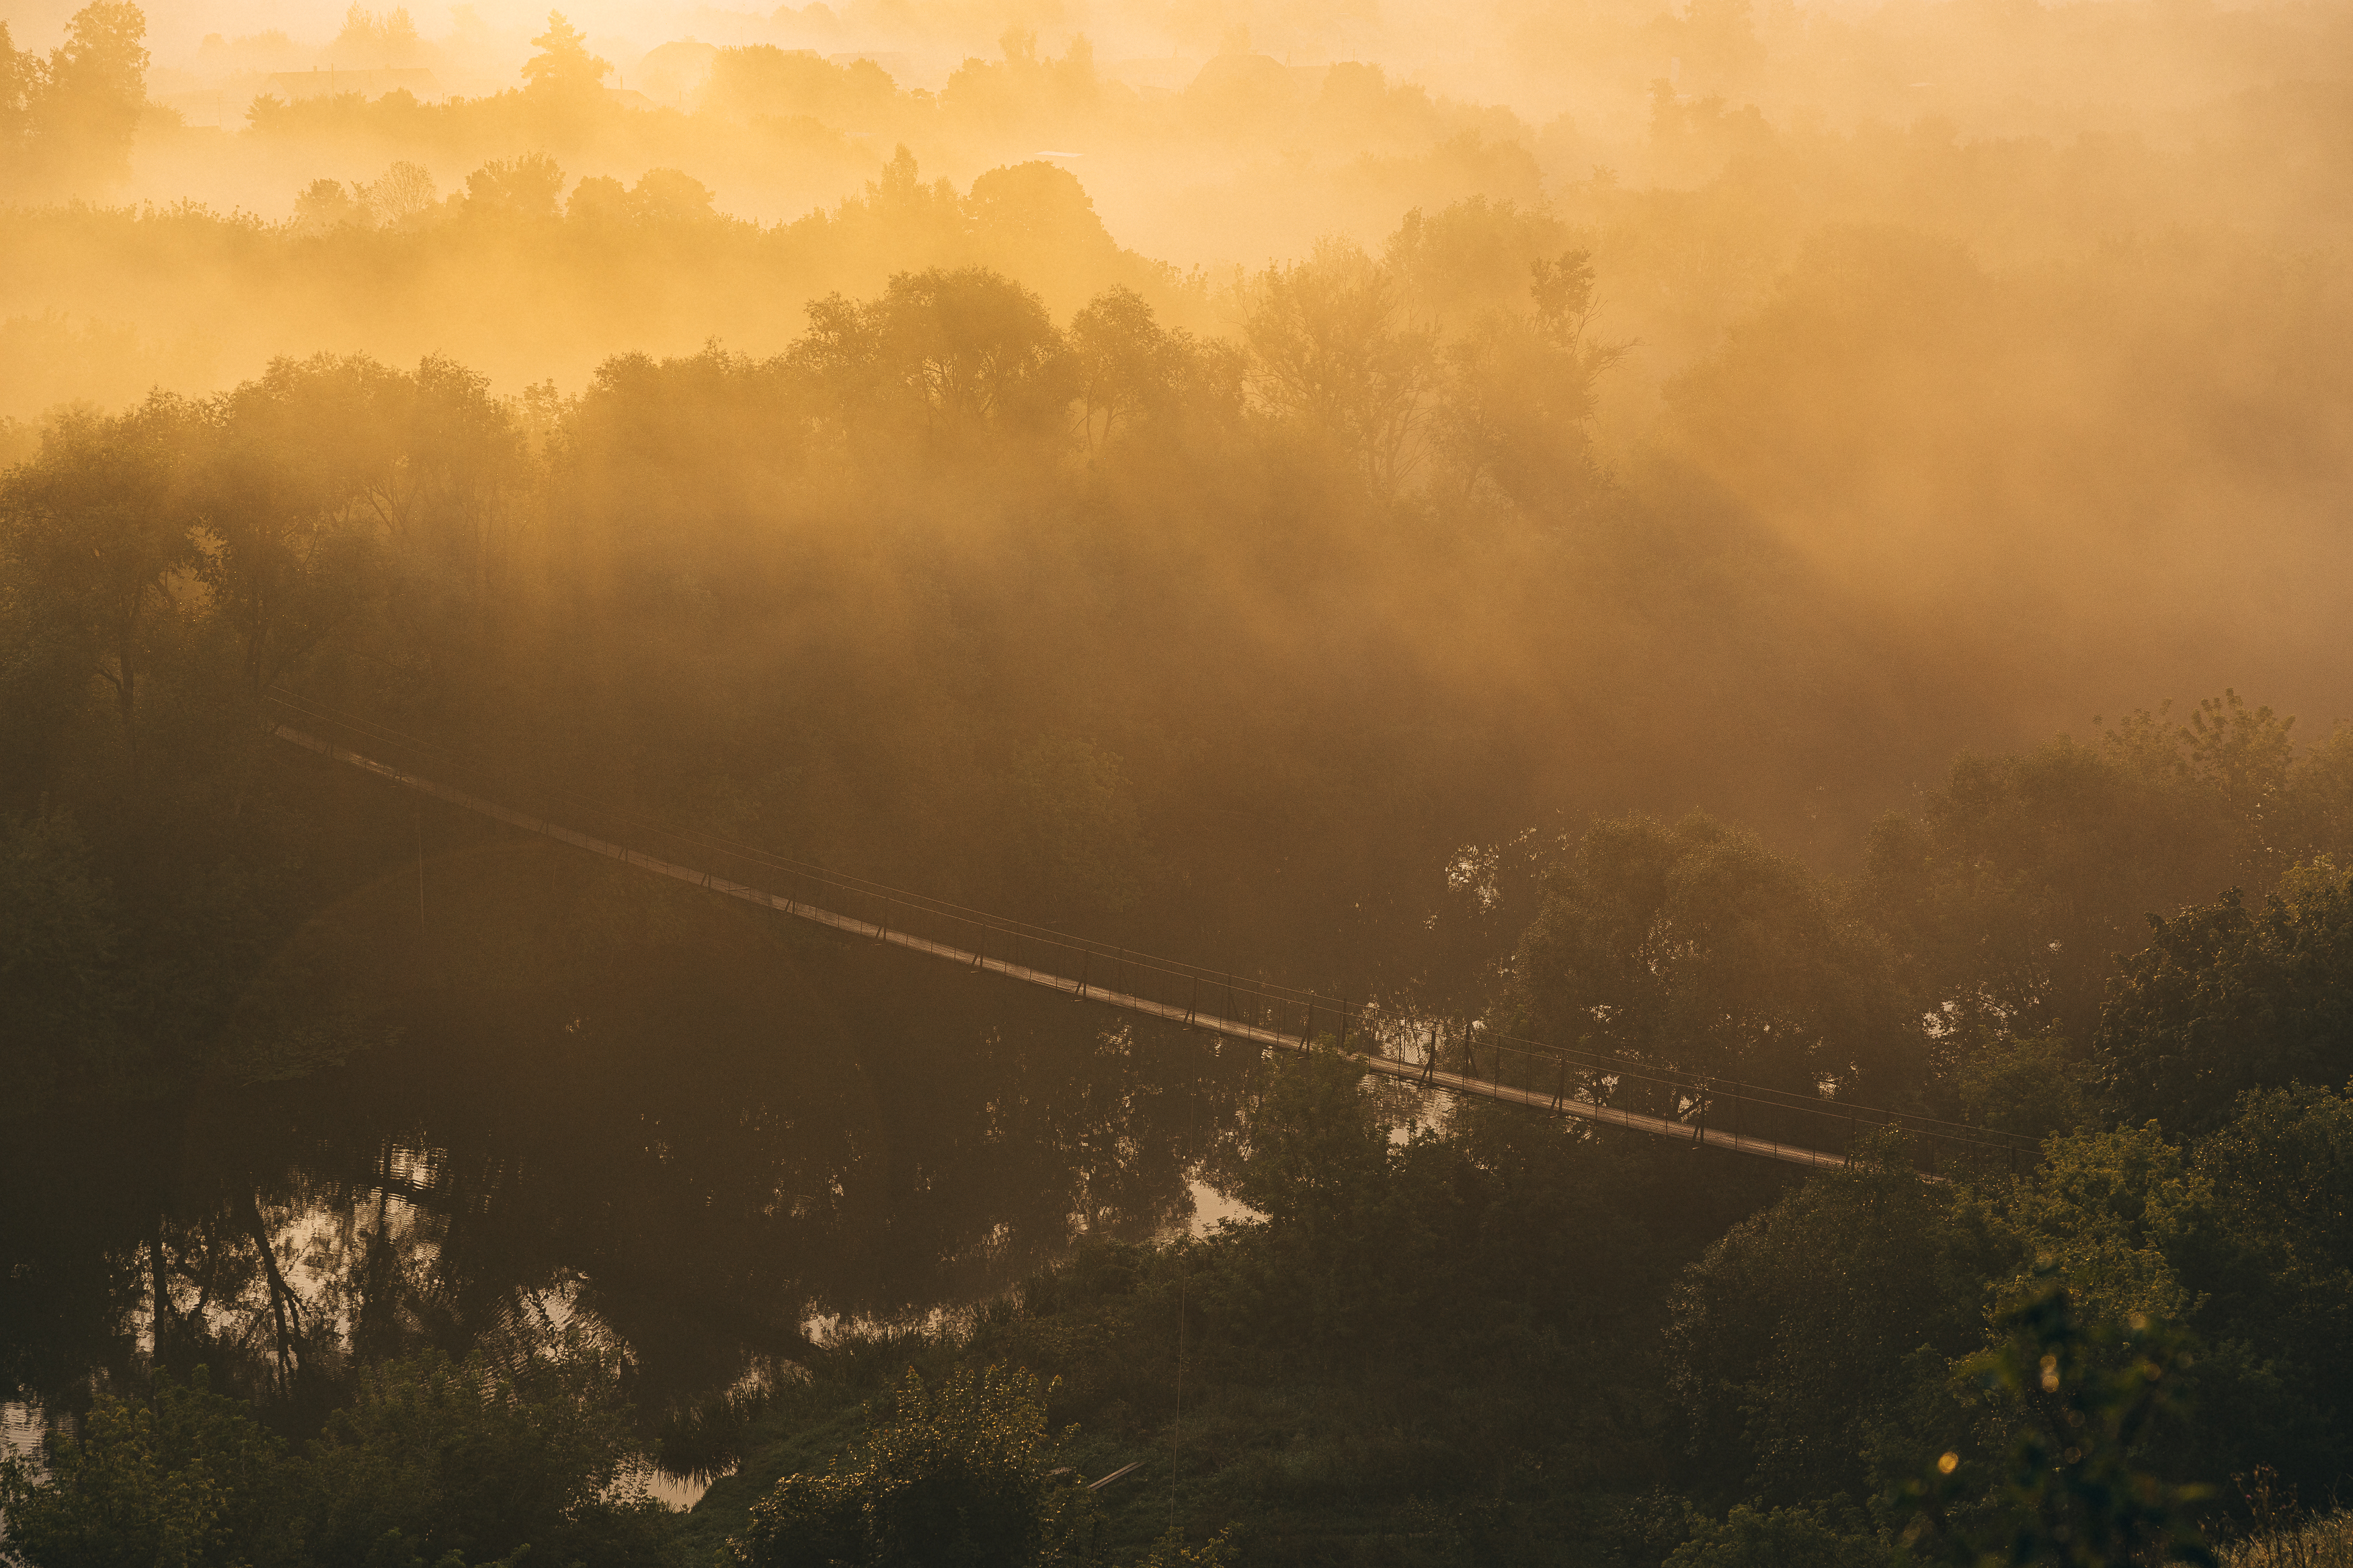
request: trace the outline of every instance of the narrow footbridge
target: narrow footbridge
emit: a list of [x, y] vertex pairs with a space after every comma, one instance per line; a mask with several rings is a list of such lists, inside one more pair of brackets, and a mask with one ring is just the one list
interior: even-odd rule
[[1293, 1052], [1321, 1048], [1351, 1054], [1366, 1072], [1412, 1085], [1521, 1105], [1582, 1121], [1807, 1167], [1843, 1167], [1860, 1136], [1890, 1127], [1907, 1134], [1922, 1168], [2016, 1169], [2033, 1156], [2030, 1142], [1927, 1117], [1665, 1068], [1656, 1064], [1516, 1038], [1473, 1021], [1453, 1023], [1154, 956], [979, 911], [785, 858], [708, 834], [675, 830], [631, 818], [565, 790], [529, 792], [545, 809], [532, 811], [449, 781], [474, 778], [465, 762], [409, 736], [282, 691], [267, 699], [274, 737], [411, 791], [534, 835], [822, 927], [1228, 1040]]

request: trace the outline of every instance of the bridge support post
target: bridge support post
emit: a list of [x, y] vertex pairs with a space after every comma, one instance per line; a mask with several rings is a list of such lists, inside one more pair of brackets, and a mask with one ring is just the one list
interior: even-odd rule
[[1186, 1019], [1187, 1025], [1191, 1026], [1196, 1022], [1198, 1011], [1198, 973], [1191, 977]]

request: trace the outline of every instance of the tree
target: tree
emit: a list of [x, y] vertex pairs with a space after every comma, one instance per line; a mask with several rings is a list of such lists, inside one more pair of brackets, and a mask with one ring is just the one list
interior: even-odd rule
[[328, 47], [328, 58], [342, 66], [366, 68], [414, 63], [422, 52], [421, 39], [406, 7], [396, 7], [384, 13], [371, 13], [355, 0], [346, 10], [342, 30]]
[[146, 22], [134, 0], [95, 0], [70, 18], [66, 42], [52, 52], [26, 95], [31, 149], [39, 169], [49, 181], [70, 189], [83, 184], [110, 184], [128, 177], [130, 152], [146, 100], [144, 78], [149, 58], [143, 44]]
[[244, 1404], [209, 1392], [206, 1369], [198, 1368], [186, 1385], [159, 1375], [152, 1404], [138, 1405], [101, 1395], [77, 1439], [54, 1435], [45, 1444], [48, 1475], [39, 1479], [17, 1458], [0, 1458], [0, 1553], [38, 1568], [111, 1568], [133, 1562], [183, 1568], [263, 1568], [299, 1562], [300, 1535], [289, 1515], [283, 1444], [265, 1432]]
[[159, 617], [172, 607], [169, 582], [199, 560], [190, 531], [191, 452], [205, 421], [201, 410], [159, 392], [133, 412], [114, 417], [78, 409], [60, 416], [44, 433], [39, 457], [0, 480], [0, 543], [26, 580], [27, 593], [82, 652], [86, 668], [112, 688], [125, 742], [135, 768], [138, 755], [138, 694]]
[[1728, 1468], [1727, 1482], [1784, 1503], [1863, 1495], [1915, 1465], [1923, 1431], [1945, 1414], [1939, 1394], [1947, 1364], [1981, 1342], [1980, 1282], [2008, 1258], [2005, 1241], [1951, 1190], [1923, 1182], [1900, 1135], [1886, 1134], [1865, 1144], [1850, 1170], [1820, 1173], [1765, 1212], [1733, 1227], [1687, 1269], [1673, 1294], [1669, 1340], [1672, 1383], [1703, 1443]]
[[639, 179], [629, 198], [632, 215], [640, 222], [649, 224], [690, 223], [713, 218], [713, 193], [696, 179], [675, 168], [659, 168], [648, 170]]
[[1556, 515], [1597, 493], [1601, 477], [1590, 452], [1589, 428], [1598, 377], [1628, 352], [1628, 345], [1599, 342], [1591, 332], [1597, 303], [1589, 253], [1570, 251], [1535, 261], [1529, 291], [1532, 316], [1489, 311], [1442, 353], [1448, 374], [1433, 418], [1433, 442], [1468, 490], [1489, 484], [1523, 508]]
[[968, 439], [987, 431], [1040, 435], [1058, 431], [1071, 394], [1071, 372], [1064, 343], [1038, 296], [997, 273], [978, 267], [894, 275], [881, 299], [858, 306], [835, 295], [808, 306], [811, 330], [793, 352], [796, 363], [844, 409], [913, 419], [935, 437]]
[[549, 12], [547, 31], [531, 41], [541, 52], [526, 60], [522, 69], [529, 89], [550, 98], [593, 100], [600, 95], [603, 79], [614, 69], [609, 62], [589, 52], [584, 36], [559, 11]]
[[857, 1449], [838, 1458], [824, 1475], [789, 1475], [753, 1510], [749, 1529], [730, 1543], [734, 1561], [749, 1568], [1036, 1568], [1085, 1561], [1095, 1527], [1089, 1493], [1049, 1469], [1053, 1442], [1046, 1424], [1043, 1394], [1033, 1376], [1017, 1368], [959, 1369], [933, 1391], [912, 1369], [897, 1390], [895, 1415], [872, 1426]]
[[6, 20], [0, 18], [0, 178], [5, 178], [12, 188], [20, 188], [20, 182], [29, 182], [32, 171], [32, 100], [40, 82], [40, 62], [35, 55], [16, 50]]
[[2290, 873], [2258, 910], [2250, 911], [2237, 892], [2168, 920], [2151, 916], [2151, 945], [2119, 966], [2094, 1043], [2102, 1091], [2113, 1114], [2131, 1124], [2156, 1118], [2179, 1132], [2200, 1132], [2221, 1125], [2242, 1093], [2249, 1089], [2341, 1083], [2353, 1075], [2353, 875], [2323, 859]]
[[367, 206], [339, 181], [322, 177], [312, 182], [297, 195], [292, 221], [297, 228], [307, 233], [324, 233], [343, 226], [364, 226], [368, 218]]
[[556, 216], [565, 184], [563, 173], [553, 158], [542, 152], [489, 163], [467, 175], [467, 210], [471, 213], [514, 218], [545, 218]]
[[1333, 1266], [1352, 1253], [1360, 1265], [1370, 1261], [1362, 1244], [1376, 1237], [1392, 1169], [1390, 1126], [1363, 1092], [1364, 1068], [1348, 1056], [1322, 1051], [1277, 1062], [1250, 1126], [1251, 1146], [1235, 1186], [1235, 1195], [1268, 1217], [1270, 1237], [1311, 1267], [1302, 1269], [1303, 1294], [1322, 1296]]
[[1131, 426], [1163, 410], [1176, 400], [1192, 346], [1188, 335], [1159, 327], [1146, 300], [1123, 285], [1099, 295], [1073, 316], [1069, 332], [1080, 402], [1082, 434], [1090, 448], [1109, 441], [1123, 423]]
[[475, 1561], [530, 1558], [614, 1568], [662, 1562], [662, 1508], [636, 1483], [635, 1445], [610, 1359], [571, 1339], [503, 1371], [479, 1358], [455, 1363], [434, 1352], [364, 1370], [353, 1403], [334, 1413], [302, 1460], [301, 1478], [308, 1542], [321, 1562], [372, 1563], [375, 1552], [412, 1554], [430, 1562], [450, 1552]]
[[1920, 1068], [1917, 1027], [1906, 1016], [1884, 944], [1844, 911], [1808, 869], [1708, 816], [1694, 815], [1673, 826], [1639, 816], [1596, 823], [1547, 878], [1543, 907], [1522, 938], [1514, 963], [1519, 1011], [1539, 1039], [1613, 1051], [1691, 1071], [1732, 1076], [1810, 1093], [1825, 1081], [1857, 1098], [1887, 1098], [1907, 1089]]
[[214, 592], [214, 605], [243, 642], [246, 681], [259, 694], [353, 616], [375, 586], [377, 522], [364, 502], [372, 432], [353, 426], [380, 411], [372, 362], [340, 362], [323, 354], [303, 364], [281, 359], [221, 400], [217, 447], [200, 506], [208, 545], [200, 572]]
[[718, 49], [713, 57], [702, 100], [703, 109], [736, 119], [807, 117], [831, 125], [875, 124], [888, 113], [896, 91], [890, 76], [870, 59], [834, 65], [813, 51], [755, 44]]
[[[2184, 1272], [2202, 1296], [2197, 1321], [2213, 1342], [2249, 1345], [2285, 1396], [2244, 1422], [2245, 1431], [2232, 1434], [2236, 1453], [2320, 1492], [2341, 1478], [2353, 1453], [2353, 1098], [2315, 1085], [2251, 1092], [2241, 1099], [2232, 1121], [2195, 1145], [2194, 1163], [2210, 1193], [2211, 1226], [2182, 1249]], [[2284, 1420], [2279, 1405], [2304, 1407]]]
[[976, 176], [963, 204], [982, 258], [1009, 273], [1018, 272], [1058, 293], [1090, 274], [1098, 277], [1116, 265], [1120, 252], [1078, 177], [1059, 165], [1040, 160], [992, 169]]
[[703, 222], [715, 218], [713, 194], [700, 182], [673, 167], [647, 170], [633, 191], [611, 176], [587, 176], [577, 183], [566, 205], [566, 216], [575, 220], [605, 225], [639, 224], [655, 225]]
[[357, 195], [371, 220], [386, 227], [405, 227], [419, 221], [435, 206], [438, 192], [429, 172], [413, 162], [395, 161], [377, 180], [358, 188]]
[[2177, 907], [2248, 874], [2271, 875], [2276, 829], [2326, 817], [2327, 811], [2274, 812], [2287, 778], [2286, 721], [2231, 694], [2201, 703], [2190, 724], [2170, 723], [2167, 709], [2133, 713], [2088, 743], [2061, 737], [2022, 753], [1991, 757], [1963, 754], [1915, 816], [1888, 815], [1871, 829], [1862, 894], [1873, 922], [1894, 944], [1923, 1008], [1943, 1016], [1945, 1039], [1964, 1045], [1996, 1033], [2091, 1037], [2114, 955], [2143, 946], [2148, 910]]
[[382, 435], [389, 439], [371, 458], [366, 496], [403, 559], [411, 589], [433, 585], [451, 603], [480, 606], [502, 558], [501, 531], [529, 471], [527, 448], [514, 410], [491, 395], [487, 377], [441, 355], [428, 355], [411, 372], [386, 384]]
[[1350, 243], [1321, 241], [1308, 262], [1269, 268], [1256, 280], [1243, 330], [1256, 360], [1260, 392], [1270, 407], [1335, 441], [1377, 484], [1394, 485], [1404, 478], [1413, 463], [1412, 443], [1432, 388], [1436, 363], [1434, 332], [1402, 322], [1399, 290], [1388, 268]]
[[2353, 1385], [2353, 1358], [2345, 1348], [2348, 1257], [2341, 1216], [2353, 1193], [2353, 1121], [2341, 1097], [2318, 1089], [2250, 1094], [2226, 1125], [2189, 1145], [2168, 1142], [2155, 1126], [2082, 1132], [2052, 1140], [2037, 1170], [2000, 1195], [1999, 1215], [2019, 1258], [2035, 1259], [2039, 1274], [2012, 1282], [2012, 1295], [2031, 1294], [2040, 1277], [2064, 1281], [2077, 1309], [2093, 1319], [2170, 1321], [2193, 1336], [2199, 1362], [2183, 1384], [2197, 1394], [2195, 1423], [2179, 1423], [2157, 1457], [2180, 1467], [2193, 1458], [2211, 1474], [2248, 1472], [2262, 1465], [2303, 1483], [2331, 1484], [2353, 1442], [2344, 1414]]
[[1152, 870], [1133, 788], [1119, 758], [1082, 738], [1048, 735], [1024, 749], [1016, 761], [1008, 783], [1008, 840], [1018, 866], [1008, 878], [1048, 919], [1063, 921], [1075, 915], [1115, 913], [1134, 905]]
[[2213, 1563], [2193, 1520], [2211, 1488], [2169, 1482], [2145, 1466], [2143, 1445], [2186, 1413], [2179, 1374], [2195, 1358], [2182, 1334], [2148, 1318], [2086, 1321], [2065, 1286], [2049, 1279], [1999, 1319], [1997, 1343], [1967, 1363], [1962, 1375], [1978, 1384], [2009, 1436], [2000, 1458], [1977, 1462], [1948, 1449], [1920, 1479], [1895, 1490], [1894, 1500], [1912, 1510], [1911, 1539], [1926, 1556], [1975, 1568], [2001, 1564], [2060, 1564], [2069, 1568], [2137, 1568], [2143, 1563]]
[[105, 1080], [119, 1063], [110, 1060], [125, 1041], [117, 987], [120, 931], [111, 889], [90, 870], [88, 853], [71, 822], [55, 813], [26, 818], [0, 816], [0, 1077], [14, 1084], [30, 1106], [43, 1089], [80, 1068]]

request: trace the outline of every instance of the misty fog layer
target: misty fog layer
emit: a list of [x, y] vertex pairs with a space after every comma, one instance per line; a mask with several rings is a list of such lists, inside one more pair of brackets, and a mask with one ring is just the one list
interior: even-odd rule
[[[119, 405], [156, 384], [195, 395], [256, 374], [271, 356], [360, 353], [399, 366], [438, 354], [487, 375], [497, 396], [577, 397], [613, 354], [786, 353], [825, 296], [871, 297], [900, 270], [987, 266], [1035, 291], [1059, 324], [1110, 288], [1134, 289], [1160, 324], [1258, 357], [1240, 372], [1254, 430], [1286, 412], [1250, 321], [1282, 268], [1368, 267], [1365, 306], [1314, 327], [1364, 374], [1389, 340], [1410, 349], [1388, 494], [1471, 538], [1496, 537], [1443, 458], [1430, 390], [1471, 375], [1496, 323], [1535, 318], [1532, 268], [1574, 253], [1592, 268], [1580, 341], [1610, 353], [1573, 413], [1616, 498], [1734, 540], [1841, 604], [1831, 621], [1952, 673], [1907, 702], [1926, 757], [2229, 684], [2258, 691], [2324, 727], [2345, 710], [2332, 635], [2342, 589], [2349, 403], [2342, 201], [2353, 134], [2343, 18], [2323, 8], [2202, 10], [2104, 4], [2058, 8], [1467, 16], [1436, 47], [1430, 19], [1250, 16], [1056, 15], [980, 39], [962, 14], [782, 12], [691, 45], [661, 37], [658, 16], [470, 23], [444, 37], [401, 12], [317, 17], [271, 44], [191, 40], [195, 22], [154, 16], [149, 91], [180, 69], [259, 94], [216, 127], [152, 105], [124, 121], [139, 43], [121, 16], [56, 58], [81, 62], [28, 94], [0, 289], [0, 411], [26, 423], [70, 398]], [[472, 89], [309, 92], [259, 67], [360, 68], [370, 53]], [[672, 70], [675, 94], [614, 89], [614, 59]], [[1112, 49], [1177, 61], [1166, 86], [1125, 79]], [[1449, 640], [1437, 605], [1394, 620], [1404, 644]], [[15, 18], [27, 71], [64, 19]], [[1502, 526], [1561, 527], [1514, 498]]]
[[[640, 0], [576, 9], [37, 0], [0, 18], [0, 1441], [39, 1428], [39, 1462], [0, 1456], [0, 1557], [29, 1563], [1582, 1563], [1623, 1568], [1971, 1562], [2274, 1562], [2353, 1476], [2353, 8], [2274, 0], [1333, 3], [845, 0], [754, 11]], [[1298, 1023], [1300, 1058], [1100, 1012], [582, 857], [280, 738], [295, 706], [378, 754], [524, 809], [739, 847], [1097, 943], [1360, 1004], [1425, 1065], [1527, 1104], [1363, 1079], [1367, 1031]]]

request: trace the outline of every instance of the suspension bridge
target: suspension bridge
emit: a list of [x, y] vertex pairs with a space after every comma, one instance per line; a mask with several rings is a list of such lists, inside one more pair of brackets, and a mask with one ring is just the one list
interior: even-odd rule
[[1151, 955], [976, 910], [776, 855], [718, 836], [649, 823], [562, 789], [532, 791], [542, 810], [522, 809], [511, 784], [500, 799], [450, 781], [470, 773], [465, 761], [416, 738], [283, 691], [267, 697], [275, 738], [420, 795], [597, 856], [841, 933], [1261, 1049], [1340, 1051], [1373, 1076], [1813, 1169], [1845, 1166], [1862, 1134], [1891, 1127], [1910, 1138], [1917, 1163], [1933, 1177], [1941, 1163], [2015, 1168], [2034, 1147], [2024, 1140], [1916, 1114], [1662, 1068], [1656, 1064], [1518, 1038], [1473, 1021], [1446, 1022]]

